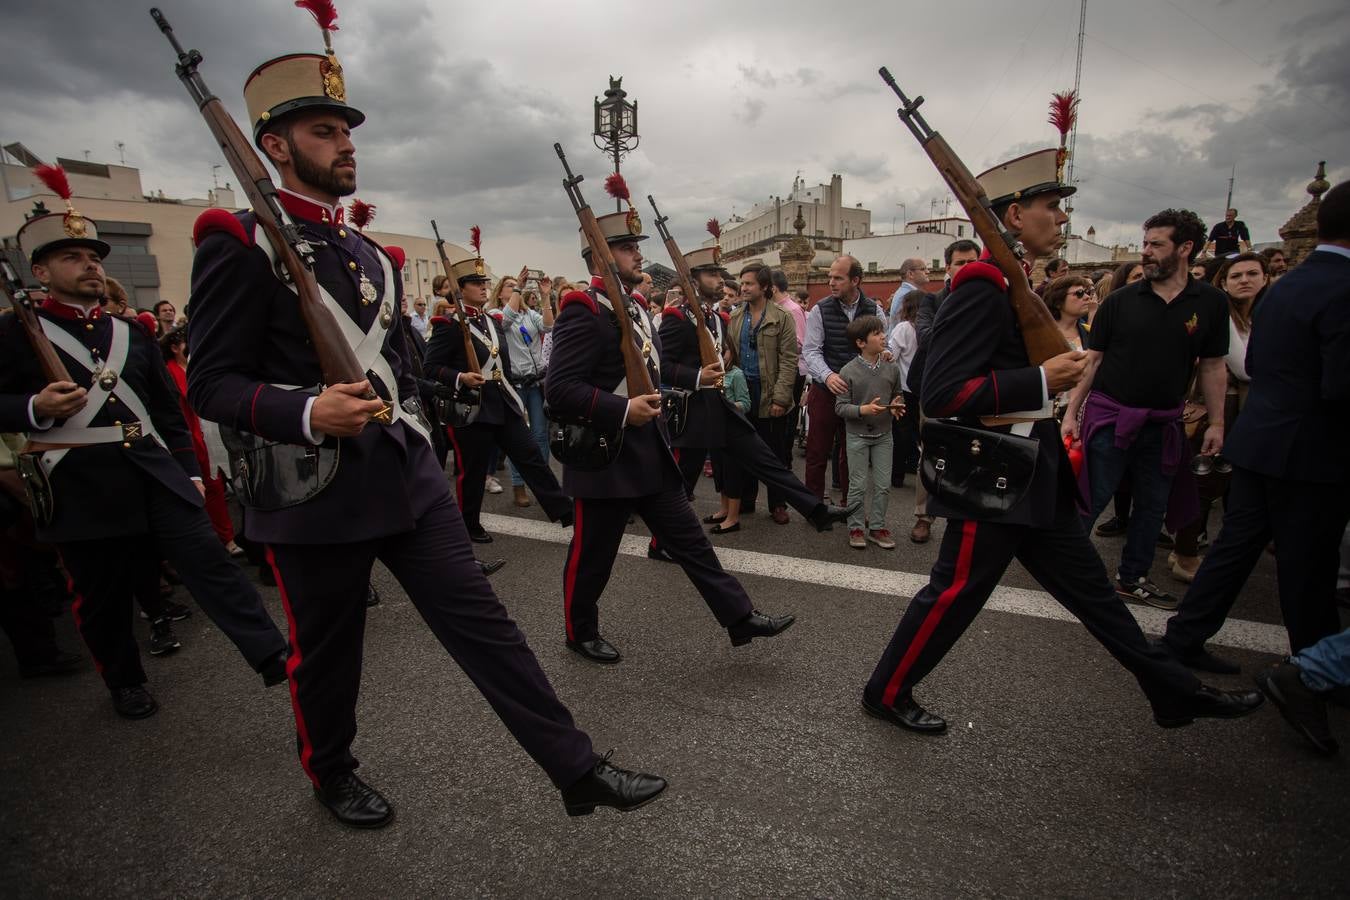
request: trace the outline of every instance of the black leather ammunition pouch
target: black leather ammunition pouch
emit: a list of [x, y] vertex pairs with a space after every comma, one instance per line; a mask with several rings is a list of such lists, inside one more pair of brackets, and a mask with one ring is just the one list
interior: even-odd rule
[[[336, 474], [340, 456], [339, 440], [331, 438], [318, 446], [275, 442], [222, 424], [219, 428], [221, 438], [229, 457], [232, 483], [243, 504], [251, 509], [268, 512], [299, 505], [311, 499], [331, 483]], [[317, 395], [319, 388], [312, 388], [302, 393]]]
[[54, 517], [54, 497], [51, 484], [46, 472], [40, 465], [40, 453], [18, 453], [16, 457], [16, 468], [22, 480], [29, 502], [31, 513], [36, 524], [41, 527], [50, 525]]
[[948, 507], [960, 512], [964, 518], [979, 519], [999, 516], [1010, 511], [1024, 499], [1031, 485], [1037, 464], [1039, 443], [1037, 439], [964, 426], [941, 420], [927, 420], [922, 429], [923, 452], [920, 467], [920, 477], [926, 489]]
[[599, 471], [605, 469], [618, 457], [622, 447], [623, 428], [616, 434], [608, 434], [597, 429], [593, 424], [562, 420], [552, 416], [546, 404], [545, 415], [547, 420], [550, 452], [563, 464], [582, 471]]
[[689, 419], [689, 408], [691, 392], [677, 389], [667, 389], [661, 391], [662, 415], [671, 436], [677, 438], [683, 435], [687, 427]]

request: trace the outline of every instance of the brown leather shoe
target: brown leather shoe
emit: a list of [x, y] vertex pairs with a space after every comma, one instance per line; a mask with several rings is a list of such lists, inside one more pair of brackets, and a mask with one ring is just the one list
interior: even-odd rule
[[526, 488], [522, 485], [513, 487], [514, 497], [514, 506], [523, 508], [531, 506], [531, 502], [527, 494]]
[[910, 534], [910, 540], [915, 543], [920, 544], [927, 543], [931, 537], [931, 525], [928, 519], [922, 518], [918, 518]]
[[775, 524], [782, 525], [788, 524], [790, 520], [789, 515], [785, 507], [774, 507], [771, 511], [771, 516], [772, 520]]

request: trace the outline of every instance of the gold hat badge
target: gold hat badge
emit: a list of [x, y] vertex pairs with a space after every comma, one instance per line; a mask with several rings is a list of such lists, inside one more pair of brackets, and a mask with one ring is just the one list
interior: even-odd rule
[[337, 30], [336, 20], [338, 16], [333, 0], [296, 0], [295, 5], [310, 12], [322, 31], [327, 59], [320, 64], [320, 72], [325, 96], [337, 102], [346, 103], [345, 84], [342, 67], [336, 57], [331, 41], [331, 33]]

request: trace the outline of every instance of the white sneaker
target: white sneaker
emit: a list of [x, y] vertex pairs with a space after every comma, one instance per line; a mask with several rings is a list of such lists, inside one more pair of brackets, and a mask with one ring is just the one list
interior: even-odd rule
[[498, 494], [503, 493], [503, 487], [495, 476], [489, 475], [485, 479], [486, 492], [492, 494]]

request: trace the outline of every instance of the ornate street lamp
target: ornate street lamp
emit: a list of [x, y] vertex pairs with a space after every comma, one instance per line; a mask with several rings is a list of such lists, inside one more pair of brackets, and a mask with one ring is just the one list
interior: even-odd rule
[[[622, 157], [637, 147], [639, 142], [637, 127], [637, 104], [626, 100], [627, 93], [621, 88], [622, 75], [618, 78], [609, 76], [610, 87], [604, 93], [604, 99], [595, 97], [595, 121], [593, 140], [597, 147], [613, 157], [614, 171], [618, 174]], [[616, 200], [616, 211], [622, 211], [622, 203]]]

